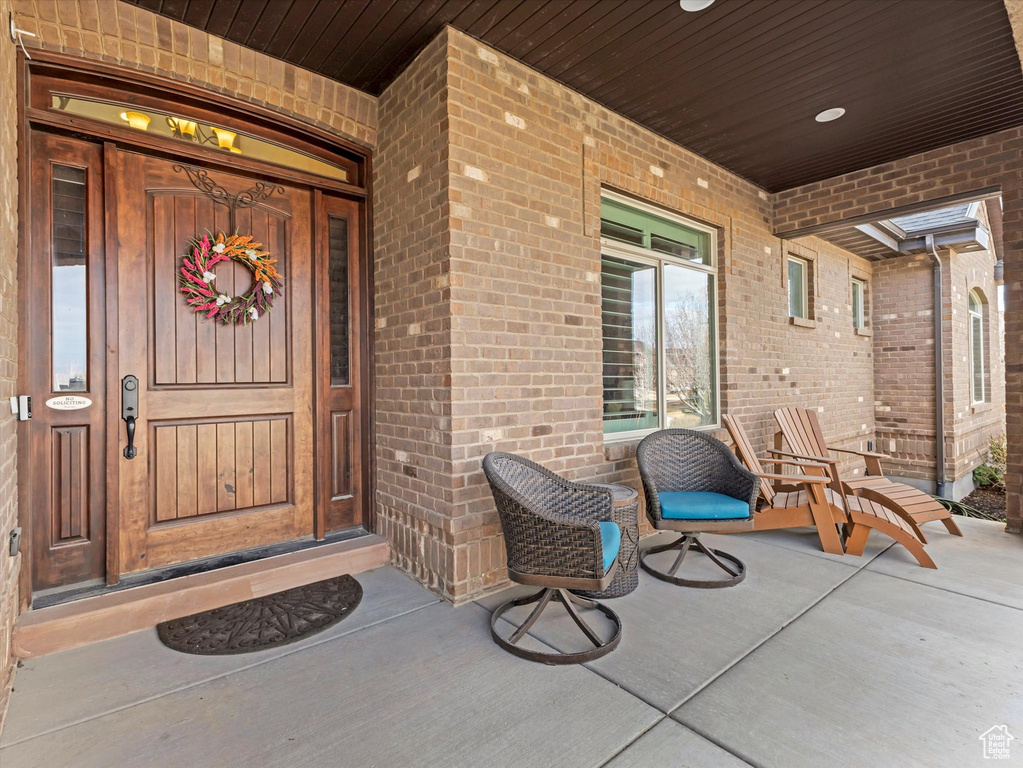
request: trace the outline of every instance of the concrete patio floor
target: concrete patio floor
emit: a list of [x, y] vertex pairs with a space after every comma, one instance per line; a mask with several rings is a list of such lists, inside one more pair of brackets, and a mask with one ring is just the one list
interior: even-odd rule
[[[939, 524], [925, 527], [938, 571], [920, 569], [908, 555], [875, 533], [864, 558], [838, 557], [821, 553], [811, 530], [707, 538], [746, 561], [749, 576], [734, 589], [703, 591], [673, 587], [642, 574], [638, 591], [609, 603], [624, 620], [623, 642], [614, 653], [585, 667], [546, 667], [502, 652], [489, 638], [489, 609], [507, 598], [505, 593], [454, 609], [389, 567], [362, 574], [364, 601], [350, 617], [319, 635], [275, 651], [224, 657], [189, 656], [164, 648], [152, 630], [29, 661], [19, 669], [9, 715], [0, 743], [0, 768], [341, 766], [389, 768], [393, 766], [714, 766], [986, 766], [979, 735], [1002, 723], [1018, 738], [1007, 766], [1023, 763], [1023, 538], [1003, 534], [1003, 525], [962, 519], [965, 539], [949, 536]], [[537, 624], [527, 642], [569, 650], [579, 641], [566, 616], [556, 613]]]

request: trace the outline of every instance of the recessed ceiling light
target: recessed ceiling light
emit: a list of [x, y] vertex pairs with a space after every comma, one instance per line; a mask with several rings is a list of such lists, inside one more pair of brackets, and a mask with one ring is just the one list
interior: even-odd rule
[[701, 11], [713, 4], [714, 0], [679, 0], [680, 7], [685, 11], [690, 12], [696, 12]]
[[846, 111], [844, 108], [832, 108], [825, 110], [816, 115], [815, 120], [821, 123], [833, 121], [838, 119], [844, 115]]

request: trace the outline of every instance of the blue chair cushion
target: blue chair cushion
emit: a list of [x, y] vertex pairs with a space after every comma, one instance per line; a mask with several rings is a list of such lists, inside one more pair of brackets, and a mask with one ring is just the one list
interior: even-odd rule
[[658, 494], [662, 519], [685, 520], [712, 520], [748, 518], [750, 514], [750, 506], [748, 502], [725, 495], [711, 492], [663, 492]]
[[621, 533], [618, 525], [613, 522], [599, 522], [603, 555], [603, 565], [605, 574], [614, 562], [619, 552], [621, 540]]

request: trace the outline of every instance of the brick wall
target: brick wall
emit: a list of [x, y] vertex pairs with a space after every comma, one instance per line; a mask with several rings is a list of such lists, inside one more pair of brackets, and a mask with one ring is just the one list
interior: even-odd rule
[[[17, 180], [15, 48], [7, 40], [0, 44], [0, 402], [6, 403], [9, 396], [16, 394], [17, 366]], [[8, 555], [9, 532], [16, 525], [17, 507], [17, 453], [16, 422], [8, 409], [0, 408], [0, 726], [1, 730], [14, 674], [10, 640], [18, 603], [18, 577], [21, 555], [13, 559]], [[10, 9], [10, 0], [0, 0], [0, 17], [5, 23]]]
[[781, 234], [830, 225], [854, 217], [887, 218], [892, 208], [939, 201], [951, 195], [966, 194], [995, 187], [1001, 191], [1003, 210], [1003, 231], [1002, 254], [1005, 264], [1005, 418], [1008, 449], [1007, 490], [1008, 532], [1023, 532], [1023, 342], [1023, 178], [1023, 129], [1016, 128], [778, 193], [775, 197], [774, 232]]
[[[633, 444], [605, 444], [602, 431], [599, 208], [601, 185], [629, 193], [717, 228], [720, 245], [720, 320], [723, 408], [744, 417], [755, 441], [765, 448], [774, 429], [771, 411], [784, 404], [823, 406], [825, 427], [836, 442], [859, 446], [874, 434], [872, 344], [852, 332], [850, 276], [870, 277], [870, 264], [817, 238], [784, 244], [771, 234], [771, 198], [761, 190], [450, 28], [381, 96], [379, 149], [376, 162], [378, 509], [400, 565], [456, 603], [504, 582], [504, 555], [499, 523], [480, 467], [483, 455], [494, 449], [520, 452], [572, 478], [636, 482]], [[790, 251], [815, 260], [815, 328], [794, 327], [788, 322], [784, 257]]]
[[885, 465], [888, 474], [910, 480], [916, 485], [926, 486], [935, 476], [936, 452], [933, 285], [931, 259], [922, 254], [884, 260], [874, 265], [873, 304], [875, 417], [879, 450], [893, 456]]
[[375, 353], [377, 488], [377, 531], [389, 539], [394, 564], [445, 596], [453, 597], [454, 545], [461, 535], [448, 514], [452, 499], [451, 446], [449, 245], [446, 50], [444, 38], [436, 38], [381, 96], [379, 141], [374, 166]]
[[376, 144], [376, 98], [329, 79], [119, 0], [12, 0], [18, 26], [41, 37], [35, 42], [46, 48], [131, 67], [219, 91], [294, 116], [371, 147]]
[[[933, 263], [925, 253], [882, 261], [874, 265], [874, 296], [875, 393], [878, 448], [893, 457], [886, 465], [887, 474], [905, 479], [931, 492], [935, 492], [936, 440], [934, 374]], [[1004, 367], [1001, 354], [1001, 322], [993, 276], [994, 254], [985, 251], [970, 253], [943, 252], [943, 362], [945, 397], [945, 481], [956, 485], [945, 493], [959, 497], [973, 488], [969, 481], [973, 468], [986, 459], [989, 440], [1004, 431]], [[987, 336], [986, 364], [989, 387], [987, 402], [974, 406], [971, 402], [967, 300], [970, 289], [978, 288], [989, 300], [985, 312]]]
[[[994, 255], [988, 251], [952, 254], [946, 294], [952, 306], [944, 337], [949, 354], [945, 370], [953, 391], [952, 406], [946, 417], [952, 424], [952, 443], [948, 464], [949, 475], [965, 490], [973, 487], [969, 480], [973, 469], [987, 458], [990, 439], [1005, 431], [1005, 372], [1002, 357], [1002, 319], [998, 307], [998, 289], [993, 280]], [[968, 302], [969, 292], [975, 288], [984, 299], [985, 363], [987, 390], [985, 402], [976, 405], [972, 403], [970, 376]]]

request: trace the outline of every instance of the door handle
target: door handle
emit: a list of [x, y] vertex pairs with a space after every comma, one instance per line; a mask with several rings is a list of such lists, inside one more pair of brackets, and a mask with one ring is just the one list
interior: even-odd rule
[[136, 425], [136, 420], [138, 416], [138, 379], [133, 375], [127, 375], [122, 380], [122, 419], [126, 422], [127, 438], [127, 445], [124, 450], [123, 454], [126, 459], [133, 459], [137, 454], [137, 449], [134, 444]]

